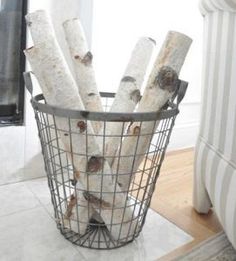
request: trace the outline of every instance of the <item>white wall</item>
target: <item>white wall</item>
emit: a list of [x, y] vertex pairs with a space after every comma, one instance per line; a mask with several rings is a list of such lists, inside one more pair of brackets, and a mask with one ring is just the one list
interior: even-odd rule
[[[0, 185], [41, 176], [45, 175], [43, 162], [41, 154], [41, 151], [34, 115], [29, 101], [30, 97], [27, 91], [25, 101], [25, 122], [24, 126], [13, 126], [0, 128]], [[65, 46], [63, 33], [58, 26], [61, 22], [67, 19], [80, 16], [89, 40], [91, 36], [91, 21], [86, 18], [92, 15], [91, 14], [92, 8], [91, 9], [92, 0], [59, 0], [61, 1], [53, 0], [29, 0], [28, 12], [31, 12], [40, 9], [44, 9], [48, 10], [53, 18], [53, 22], [56, 27], [56, 32], [61, 45], [64, 50]], [[35, 90], [34, 94], [36, 94], [40, 91], [35, 82], [34, 83]], [[27, 42], [28, 47], [33, 44], [29, 35]]]
[[187, 0], [167, 0], [163, 1], [151, 0], [118, 0], [114, 1], [106, 0], [94, 0], [93, 35], [92, 48], [94, 56], [94, 60], [96, 75], [100, 90], [111, 91], [115, 92], [120, 80], [133, 47], [138, 38], [142, 36], [148, 36], [154, 38], [159, 49], [166, 35], [169, 30], [175, 30], [187, 34], [194, 40], [181, 73], [180, 78], [189, 82], [189, 87], [185, 98], [180, 108], [181, 112], [177, 119], [176, 125], [171, 138], [169, 149], [175, 149], [194, 146], [198, 131], [199, 122], [201, 74], [202, 44], [202, 18], [198, 9], [198, 0], [191, 1]]

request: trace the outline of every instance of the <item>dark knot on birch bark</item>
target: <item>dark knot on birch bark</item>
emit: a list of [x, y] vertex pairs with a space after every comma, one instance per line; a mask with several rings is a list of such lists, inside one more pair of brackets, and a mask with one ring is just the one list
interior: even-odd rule
[[81, 133], [82, 133], [87, 129], [87, 125], [86, 122], [82, 121], [78, 121], [80, 122], [77, 122], [77, 127], [79, 128], [80, 132]]
[[133, 130], [133, 135], [139, 135], [140, 133], [140, 127], [139, 126], [135, 126]]
[[75, 55], [74, 58], [74, 59], [78, 60], [83, 64], [86, 66], [88, 66], [92, 64], [93, 56], [91, 52], [89, 50], [82, 59], [79, 55]]
[[140, 91], [137, 89], [133, 91], [130, 93], [130, 98], [133, 102], [134, 100], [134, 103], [138, 103], [140, 101], [141, 97]]
[[90, 157], [90, 158], [87, 165], [87, 172], [97, 172], [101, 170], [102, 170], [104, 162], [104, 158], [100, 156], [94, 156]]
[[155, 77], [154, 85], [159, 85], [159, 86], [161, 89], [166, 90], [170, 92], [174, 92], [177, 89], [179, 81], [178, 78], [178, 76], [175, 70], [168, 66], [164, 66], [162, 67], [161, 67], [156, 78]]

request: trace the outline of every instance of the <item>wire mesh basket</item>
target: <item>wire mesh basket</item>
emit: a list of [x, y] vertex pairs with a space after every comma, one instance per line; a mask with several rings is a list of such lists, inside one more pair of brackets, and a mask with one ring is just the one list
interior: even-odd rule
[[[167, 103], [160, 112], [136, 113], [113, 113], [107, 112], [115, 95], [114, 93], [100, 93], [103, 101], [105, 112], [76, 111], [50, 106], [46, 103], [42, 94], [33, 97], [32, 92], [33, 88], [29, 73], [25, 73], [25, 83], [32, 97], [31, 102], [34, 110], [45, 166], [57, 227], [66, 239], [77, 245], [95, 249], [110, 249], [123, 246], [137, 238], [142, 230], [160, 170], [178, 111], [178, 106], [184, 96], [188, 83], [179, 80], [179, 87], [172, 100]], [[106, 128], [111, 121], [122, 125], [122, 131], [113, 138], [119, 139], [119, 146], [113, 160], [117, 162], [115, 171], [106, 174], [104, 170], [99, 174], [99, 185], [96, 191], [90, 187], [89, 178], [93, 179], [92, 175], [87, 175], [88, 182], [84, 184], [79, 183], [78, 175], [73, 163], [76, 157], [85, 157], [88, 165], [90, 160], [95, 160], [94, 155], [89, 155], [87, 149], [80, 154], [73, 150], [73, 146], [65, 147], [62, 141], [62, 134], [72, 143], [75, 136], [83, 134], [88, 143], [91, 137], [95, 138], [101, 144], [100, 149], [104, 159], [108, 159], [110, 155], [106, 155], [105, 141], [111, 137]], [[138, 134], [135, 139], [136, 146], [133, 155], [122, 155], [121, 150], [124, 139], [130, 138], [127, 129], [135, 122], [141, 127], [148, 122], [153, 125], [152, 133]], [[101, 133], [96, 134], [86, 131], [82, 133], [71, 128], [73, 120], [87, 124], [94, 121], [101, 122]], [[128, 157], [130, 168], [129, 173], [119, 174], [120, 162], [124, 157]], [[141, 156], [138, 152], [138, 144], [145, 134], [148, 138], [148, 148]], [[119, 183], [119, 175], [127, 176], [129, 180], [127, 188], [123, 190]], [[66, 130], [60, 129], [57, 122], [58, 118], [66, 118], [69, 126]], [[119, 198], [125, 199], [119, 204], [108, 204], [103, 199], [107, 197], [112, 199]], [[113, 190], [106, 191], [104, 183], [108, 181]], [[134, 163], [138, 156], [142, 160], [136, 169]]]

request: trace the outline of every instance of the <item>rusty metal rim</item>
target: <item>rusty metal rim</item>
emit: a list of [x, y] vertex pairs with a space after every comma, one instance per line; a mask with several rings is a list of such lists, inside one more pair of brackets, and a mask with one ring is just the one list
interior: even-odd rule
[[[120, 121], [124, 122], [137, 121], [152, 121], [166, 119], [174, 116], [179, 113], [178, 106], [170, 101], [168, 105], [170, 109], [163, 110], [156, 112], [157, 111], [147, 112], [141, 112], [143, 113], [137, 112], [127, 113], [105, 112], [95, 112], [83, 110], [74, 110], [61, 108], [43, 103], [44, 99], [43, 95], [41, 94], [32, 97], [31, 102], [34, 109], [38, 111], [56, 116], [60, 117], [64, 117], [74, 119], [80, 119], [96, 121]], [[100, 94], [103, 97], [114, 97], [115, 94], [111, 93], [104, 93], [104, 92]]]

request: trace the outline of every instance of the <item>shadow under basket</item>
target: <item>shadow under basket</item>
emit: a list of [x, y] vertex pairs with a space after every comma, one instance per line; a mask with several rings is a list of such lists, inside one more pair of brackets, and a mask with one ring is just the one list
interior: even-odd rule
[[[108, 112], [114, 98], [115, 93], [100, 93], [104, 107], [104, 112], [76, 111], [50, 106], [46, 103], [42, 94], [33, 97], [33, 88], [29, 72], [24, 74], [26, 86], [32, 96], [31, 103], [35, 114], [42, 150], [54, 212], [55, 220], [60, 231], [66, 239], [79, 246], [96, 249], [111, 249], [123, 246], [137, 238], [142, 230], [157, 180], [177, 114], [179, 113], [178, 106], [185, 94], [188, 84], [180, 79], [178, 89], [171, 100], [166, 104], [160, 112], [136, 113], [112, 113]], [[101, 182], [98, 190], [91, 189], [89, 180], [94, 177], [80, 170], [80, 174], [87, 178], [86, 184], [80, 185], [76, 177], [76, 173], [73, 161], [78, 157], [85, 157], [88, 163], [92, 156], [85, 147], [84, 151], [76, 151], [73, 145], [73, 139], [78, 135], [83, 135], [88, 144], [92, 136], [100, 145], [101, 154], [106, 161], [112, 155], [106, 155], [105, 145], [107, 139], [111, 137], [106, 128], [109, 122], [114, 122], [122, 127], [119, 135], [112, 137], [119, 140], [119, 146], [113, 160], [117, 162], [116, 169], [112, 174], [103, 172], [98, 174]], [[139, 134], [135, 136], [135, 149], [133, 155], [122, 155], [120, 151], [124, 140], [130, 137], [128, 130], [130, 125], [135, 123], [141, 127], [148, 123], [153, 125], [152, 132], [147, 134]], [[101, 123], [101, 134], [95, 134], [87, 130], [82, 133], [71, 127], [75, 121], [83, 121], [86, 125], [96, 121]], [[129, 157], [130, 165], [130, 172], [119, 174], [119, 162], [125, 157]], [[129, 179], [129, 187], [123, 191], [118, 181], [118, 175], [127, 175]], [[114, 199], [120, 197], [125, 199], [119, 204], [107, 205], [102, 201], [105, 196]], [[145, 153], [139, 154], [139, 142], [145, 135], [148, 142], [148, 147]], [[65, 119], [69, 123], [65, 130], [58, 127], [58, 118]], [[105, 181], [114, 186], [114, 191], [104, 191]], [[62, 139], [68, 139], [71, 146], [63, 145]], [[139, 166], [135, 167], [137, 157], [141, 158]]]

